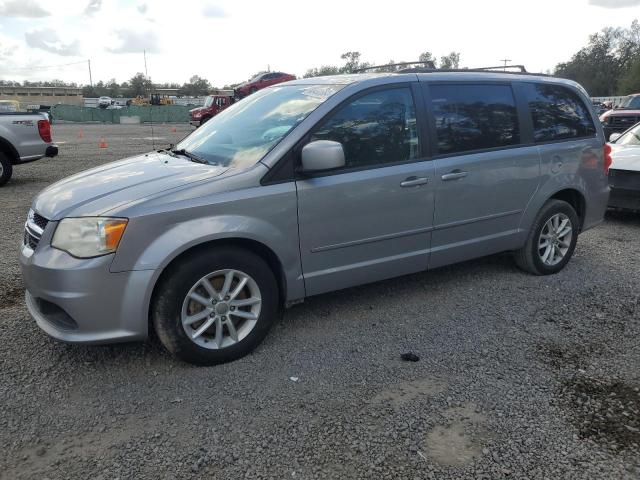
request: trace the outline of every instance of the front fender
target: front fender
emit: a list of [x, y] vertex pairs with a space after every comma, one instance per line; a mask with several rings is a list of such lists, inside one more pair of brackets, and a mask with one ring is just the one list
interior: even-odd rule
[[131, 219], [110, 269], [115, 272], [133, 270], [156, 270], [158, 277], [169, 263], [188, 250], [211, 241], [241, 239], [257, 242], [269, 249], [277, 256], [283, 269], [287, 285], [286, 300], [304, 298], [304, 286], [299, 253], [295, 186], [282, 184], [263, 188], [264, 196], [243, 199], [227, 203], [222, 213], [219, 205], [214, 208], [201, 207], [182, 211], [139, 217]]

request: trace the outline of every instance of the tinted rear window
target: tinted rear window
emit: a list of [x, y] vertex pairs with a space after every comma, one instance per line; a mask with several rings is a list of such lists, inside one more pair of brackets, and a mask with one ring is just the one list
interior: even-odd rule
[[436, 123], [438, 154], [447, 154], [509, 146], [520, 143], [520, 131], [515, 99], [510, 85], [480, 84], [440, 84], [430, 86], [432, 108]]
[[588, 110], [582, 101], [576, 93], [565, 87], [558, 85], [525, 83], [524, 90], [531, 113], [533, 122], [535, 142], [543, 142], [576, 138], [593, 137], [596, 132], [594, 125]]

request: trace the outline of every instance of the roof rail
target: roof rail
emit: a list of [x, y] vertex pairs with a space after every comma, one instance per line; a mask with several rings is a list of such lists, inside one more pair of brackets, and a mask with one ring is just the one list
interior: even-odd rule
[[[525, 65], [507, 65], [505, 66], [485, 67], [457, 69], [440, 69], [422, 68], [416, 67], [399, 70], [395, 73], [435, 73], [442, 72], [446, 73], [453, 72], [482, 73], [503, 73], [515, 75], [526, 75], [552, 77], [554, 75], [528, 72], [524, 66]], [[507, 69], [517, 69], [517, 71], [511, 71]]]
[[374, 69], [378, 69], [388, 67], [392, 67], [412, 65], [424, 65], [426, 69], [430, 69], [432, 70], [436, 68], [434, 62], [430, 60], [425, 61], [421, 61], [405, 62], [392, 63], [383, 65], [378, 65], [361, 68], [353, 71], [355, 73], [359, 73]]

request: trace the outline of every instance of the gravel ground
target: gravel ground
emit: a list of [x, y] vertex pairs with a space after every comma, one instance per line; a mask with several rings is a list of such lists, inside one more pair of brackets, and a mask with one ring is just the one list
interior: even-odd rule
[[[313, 298], [288, 310], [256, 352], [235, 363], [211, 368], [195, 368], [170, 358], [154, 339], [142, 344], [93, 347], [56, 343], [39, 330], [26, 312], [16, 256], [26, 213], [33, 196], [50, 182], [89, 167], [151, 148], [149, 126], [66, 125], [55, 125], [54, 136], [62, 144], [60, 157], [17, 167], [13, 181], [1, 189], [0, 245], [5, 254], [0, 257], [0, 475], [1, 479], [39, 478], [230, 478], [259, 478], [558, 479], [640, 478], [640, 215], [610, 213], [603, 225], [581, 236], [574, 258], [561, 274], [537, 278], [518, 271], [506, 254]], [[192, 128], [182, 125], [176, 127], [155, 126], [158, 143], [177, 140]], [[399, 355], [410, 350], [421, 356], [419, 362], [402, 362]], [[99, 137], [104, 136], [109, 148], [98, 149]]]

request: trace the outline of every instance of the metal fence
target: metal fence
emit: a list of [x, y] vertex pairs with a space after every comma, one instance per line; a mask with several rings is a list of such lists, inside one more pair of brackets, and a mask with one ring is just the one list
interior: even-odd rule
[[152, 121], [155, 123], [182, 123], [190, 121], [188, 113], [192, 106], [171, 105], [161, 106], [136, 106], [124, 107], [120, 109], [103, 109], [91, 107], [82, 107], [70, 105], [55, 105], [51, 107], [51, 114], [53, 121], [85, 122], [118, 123], [147, 123]]

